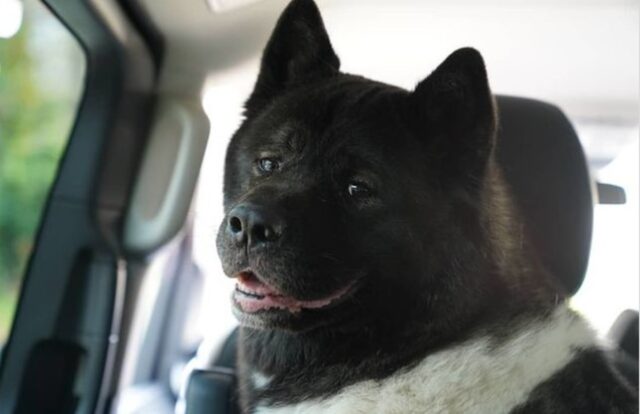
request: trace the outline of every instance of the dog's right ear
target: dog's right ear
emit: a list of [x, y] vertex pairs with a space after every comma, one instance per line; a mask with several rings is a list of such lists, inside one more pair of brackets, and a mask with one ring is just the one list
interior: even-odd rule
[[337, 74], [339, 70], [340, 62], [332, 47], [321, 16], [317, 7], [313, 0], [292, 0], [280, 17], [262, 56], [260, 72], [254, 90], [245, 105], [246, 116], [254, 114], [262, 109], [270, 100], [289, 89], [302, 84], [333, 76]]
[[428, 130], [431, 137], [431, 153], [437, 154], [442, 163], [443, 175], [450, 177], [461, 175], [474, 178], [466, 181], [475, 181], [484, 174], [485, 168], [492, 154], [495, 143], [496, 117], [493, 98], [489, 85], [484, 60], [477, 50], [470, 48], [463, 48], [455, 51], [450, 55], [425, 79], [419, 83], [410, 97], [414, 121], [421, 132]]

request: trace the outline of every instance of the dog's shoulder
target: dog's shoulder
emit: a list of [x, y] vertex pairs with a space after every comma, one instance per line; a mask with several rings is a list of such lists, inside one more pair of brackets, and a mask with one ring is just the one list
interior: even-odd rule
[[[584, 401], [594, 381], [603, 387], [603, 392], [617, 386], [597, 345], [595, 335], [583, 319], [564, 306], [559, 306], [551, 316], [526, 323], [518, 322], [516, 331], [507, 335], [483, 335], [430, 355], [411, 368], [400, 370], [390, 377], [382, 380], [367, 380], [349, 386], [334, 395], [289, 406], [272, 407], [258, 406], [256, 412], [261, 414], [326, 413], [469, 413], [548, 412], [541, 406], [577, 407], [578, 411], [557, 410], [552, 412], [593, 412], [580, 409], [580, 400]], [[601, 407], [607, 407], [607, 401], [631, 401], [632, 397], [625, 399], [612, 394], [610, 400], [601, 395]], [[575, 383], [580, 388], [566, 389]], [[623, 410], [604, 411], [603, 412], [628, 412]]]
[[532, 414], [536, 413], [554, 414], [577, 413], [638, 413], [638, 399], [637, 390], [627, 383], [626, 379], [619, 375], [615, 370], [606, 353], [599, 349], [583, 349], [561, 370], [546, 381], [537, 386], [531, 393], [527, 401], [514, 409], [511, 414]]

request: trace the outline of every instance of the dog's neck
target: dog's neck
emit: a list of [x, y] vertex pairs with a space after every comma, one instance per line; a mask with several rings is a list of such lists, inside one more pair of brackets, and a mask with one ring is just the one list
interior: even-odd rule
[[[438, 413], [458, 412], [505, 413], [526, 402], [534, 389], [564, 368], [569, 363], [595, 349], [594, 335], [585, 322], [564, 305], [560, 305], [553, 311], [541, 317], [508, 322], [510, 329], [501, 337], [492, 332], [485, 333], [429, 354], [416, 363], [378, 380], [363, 380], [321, 398], [309, 398], [299, 402], [274, 404], [264, 401], [258, 402], [255, 412], [263, 414], [322, 413], [355, 413], [422, 412], [429, 406], [429, 412]], [[269, 377], [253, 376], [257, 388], [267, 388], [271, 385]], [[303, 383], [299, 382], [297, 387], [291, 387], [294, 393]]]
[[402, 368], [413, 366], [430, 354], [490, 331], [492, 335], [501, 336], [500, 326], [513, 326], [514, 321], [521, 319], [539, 318], [552, 308], [554, 304], [550, 303], [545, 311], [542, 307], [528, 309], [522, 308], [509, 310], [503, 315], [496, 314], [498, 307], [490, 308], [456, 324], [446, 323], [436, 324], [430, 321], [415, 319], [405, 325], [396, 320], [382, 327], [364, 327], [357, 332], [337, 332], [326, 328], [304, 333], [295, 333], [277, 330], [258, 330], [241, 328], [239, 342], [239, 365], [243, 405], [250, 406], [257, 401], [281, 404], [288, 404], [333, 394], [344, 387], [363, 380], [385, 378]]

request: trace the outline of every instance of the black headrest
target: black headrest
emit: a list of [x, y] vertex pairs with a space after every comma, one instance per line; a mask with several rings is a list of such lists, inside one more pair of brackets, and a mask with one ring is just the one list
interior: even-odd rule
[[214, 413], [223, 414], [236, 414], [239, 412], [237, 399], [235, 373], [234, 369], [222, 367], [213, 367], [207, 370], [196, 369], [190, 375], [185, 397], [186, 403], [186, 409], [185, 414], [210, 414]]
[[203, 414], [207, 413], [232, 414], [239, 413], [236, 389], [237, 385], [235, 372], [236, 364], [238, 330], [237, 326], [225, 340], [211, 364], [207, 369], [194, 369], [190, 374], [184, 398], [186, 410], [185, 414]]
[[526, 224], [528, 234], [543, 263], [552, 274], [557, 277], [570, 294], [575, 293], [582, 284], [587, 266], [591, 242], [593, 207], [592, 184], [586, 158], [577, 136], [568, 119], [560, 109], [552, 105], [535, 100], [512, 97], [497, 96], [499, 122], [497, 152], [497, 158], [504, 171], [505, 177]]

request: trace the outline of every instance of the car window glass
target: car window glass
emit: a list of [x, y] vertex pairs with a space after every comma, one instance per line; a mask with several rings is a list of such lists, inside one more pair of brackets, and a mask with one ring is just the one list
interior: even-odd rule
[[69, 32], [41, 3], [34, 0], [2, 0], [0, 4], [0, 349], [8, 337], [21, 283], [33, 245], [47, 196], [71, 130], [83, 88], [85, 63], [81, 48]]
[[[625, 204], [600, 204], [595, 206], [592, 245], [588, 268], [583, 285], [572, 300], [572, 304], [587, 317], [597, 331], [602, 334], [606, 334], [622, 311], [626, 309], [638, 309], [639, 293], [639, 279], [640, 269], [638, 261], [638, 253], [640, 249], [639, 194], [640, 183], [638, 174], [640, 166], [639, 154], [638, 125], [627, 127], [628, 141], [621, 146], [620, 151], [612, 161], [595, 172], [596, 179], [604, 183], [610, 183], [620, 186], [625, 190], [626, 200]], [[600, 137], [601, 141], [607, 139], [606, 135]]]

